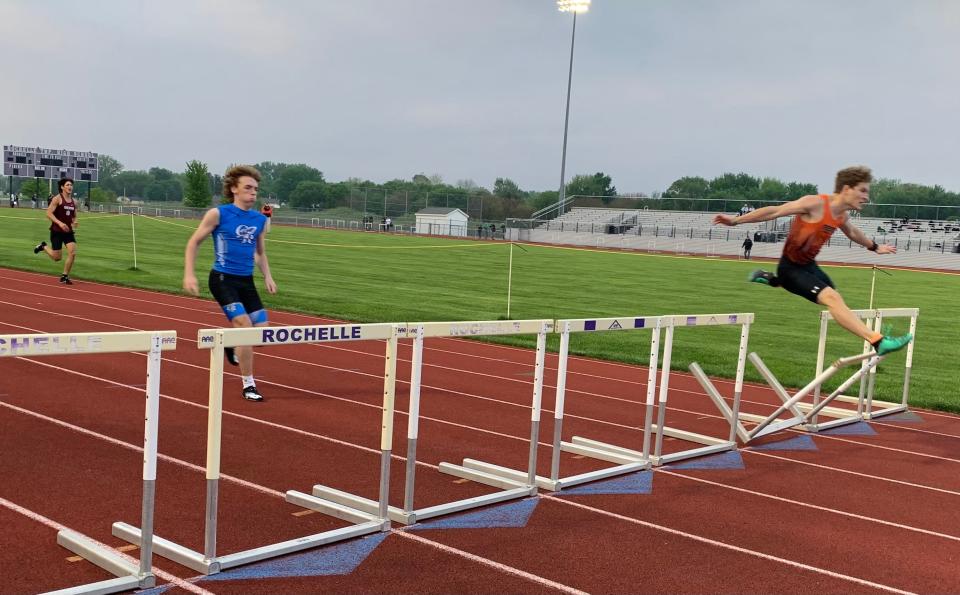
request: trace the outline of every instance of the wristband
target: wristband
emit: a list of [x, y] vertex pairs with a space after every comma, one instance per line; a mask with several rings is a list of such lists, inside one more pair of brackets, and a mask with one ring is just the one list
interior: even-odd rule
[[868, 250], [871, 251], [876, 252], [878, 248], [878, 244], [874, 241], [872, 241], [872, 246], [868, 247]]

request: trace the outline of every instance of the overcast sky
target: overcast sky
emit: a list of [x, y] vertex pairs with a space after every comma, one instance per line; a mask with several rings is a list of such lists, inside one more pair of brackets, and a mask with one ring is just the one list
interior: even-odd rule
[[[181, 172], [187, 160], [200, 159], [219, 172], [231, 163], [304, 162], [320, 169], [329, 182], [357, 176], [375, 181], [438, 174], [451, 183], [467, 179], [490, 189], [496, 177], [509, 177], [529, 191], [558, 188], [572, 16], [557, 11], [554, 0], [4, 0], [0, 4], [0, 143], [110, 153], [131, 170], [160, 165]], [[960, 1], [951, 0], [595, 0], [589, 13], [578, 16], [566, 176], [604, 171], [622, 193], [663, 191], [677, 177], [741, 172], [815, 184], [827, 192], [837, 169], [862, 162], [881, 176], [960, 190]]]

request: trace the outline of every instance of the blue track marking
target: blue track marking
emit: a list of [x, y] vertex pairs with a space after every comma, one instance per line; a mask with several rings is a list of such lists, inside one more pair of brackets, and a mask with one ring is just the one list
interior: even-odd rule
[[715, 470], [744, 469], [745, 467], [742, 457], [738, 451], [730, 451], [724, 453], [693, 459], [685, 462], [669, 465], [667, 468], [681, 470]]
[[750, 449], [760, 451], [788, 451], [793, 450], [798, 451], [802, 450], [809, 451], [814, 451], [818, 449], [812, 437], [807, 435], [801, 435], [789, 439], [752, 446]]
[[249, 579], [283, 578], [350, 574], [378, 547], [386, 537], [386, 532], [370, 536], [335, 544], [308, 552], [290, 555], [229, 570], [202, 578], [201, 582]]
[[875, 421], [890, 422], [922, 423], [924, 421], [922, 417], [910, 411], [900, 413], [878, 418]]
[[877, 433], [867, 422], [858, 422], [855, 423], [825, 430], [819, 433], [827, 435], [874, 435]]
[[653, 473], [649, 471], [644, 471], [609, 480], [595, 482], [563, 490], [555, 495], [558, 496], [603, 495], [608, 494], [648, 494], [652, 493]]
[[537, 506], [539, 499], [535, 497], [512, 503], [492, 507], [478, 511], [430, 522], [419, 523], [412, 526], [408, 530], [455, 529], [513, 528], [524, 527]]

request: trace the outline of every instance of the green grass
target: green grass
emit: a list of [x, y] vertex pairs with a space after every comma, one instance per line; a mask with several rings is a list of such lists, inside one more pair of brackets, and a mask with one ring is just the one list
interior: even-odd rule
[[[514, 249], [511, 318], [571, 318], [671, 314], [755, 312], [757, 322], [751, 327], [750, 344], [786, 386], [803, 386], [814, 374], [820, 307], [781, 290], [745, 283], [746, 274], [757, 264], [727, 260], [527, 246]], [[280, 294], [264, 297], [269, 307], [364, 322], [500, 319], [506, 315], [509, 244], [333, 231], [276, 226], [268, 237], [268, 253]], [[173, 292], [180, 291], [183, 247], [197, 221], [82, 214], [74, 278]], [[880, 307], [919, 307], [921, 312], [911, 382], [911, 405], [960, 412], [960, 374], [957, 367], [957, 298], [960, 293], [960, 276], [917, 271], [894, 271], [892, 277], [877, 274], [875, 304]], [[51, 273], [53, 283], [61, 265], [31, 254], [31, 246], [49, 235], [40, 211], [6, 209], [0, 213], [0, 266]], [[682, 369], [697, 360], [709, 374], [731, 377], [735, 367], [739, 328], [677, 328], [672, 367]], [[649, 331], [576, 334], [570, 344], [573, 353], [624, 362], [647, 363]], [[867, 307], [872, 273], [869, 268], [825, 267], [852, 308]], [[903, 352], [889, 356], [877, 378], [877, 397], [896, 401], [901, 397]], [[859, 341], [832, 324], [827, 359], [859, 352]], [[197, 271], [202, 284], [212, 256], [209, 239], [201, 248]], [[504, 337], [499, 342], [532, 347], [532, 337]], [[138, 269], [133, 271], [132, 224], [136, 225]], [[897, 332], [906, 332], [906, 319], [892, 319]], [[748, 363], [748, 380], [762, 381]], [[556, 351], [559, 336], [550, 337], [550, 348]]]

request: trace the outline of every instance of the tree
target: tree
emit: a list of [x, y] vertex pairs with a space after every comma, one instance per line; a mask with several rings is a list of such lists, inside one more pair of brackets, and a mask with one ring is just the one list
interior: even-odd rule
[[500, 197], [512, 199], [522, 199], [525, 194], [514, 181], [508, 178], [496, 178], [493, 188], [493, 194]]
[[207, 165], [197, 160], [193, 160], [186, 163], [185, 180], [185, 186], [183, 200], [185, 206], [204, 208], [210, 206], [211, 202], [211, 194], [209, 188], [208, 177], [209, 173]]
[[314, 182], [324, 182], [322, 172], [305, 164], [296, 164], [283, 167], [271, 191], [283, 202], [290, 201], [292, 193], [301, 182], [309, 181]]
[[566, 185], [566, 196], [596, 196], [605, 197], [603, 202], [608, 204], [616, 195], [616, 189], [612, 184], [612, 178], [602, 172], [598, 172], [592, 176], [584, 175], [577, 175]]
[[30, 198], [36, 196], [38, 200], [44, 200], [48, 198], [49, 194], [49, 183], [46, 179], [40, 178], [33, 178], [25, 181], [20, 185], [19, 193], [21, 197]]
[[426, 175], [422, 174], [417, 174], [413, 176], [412, 180], [415, 184], [422, 185], [430, 185], [431, 183], [430, 179]]
[[116, 202], [117, 195], [112, 191], [97, 187], [91, 189], [91, 201], [94, 203], [112, 203]]
[[666, 191], [662, 195], [663, 198], [706, 198], [709, 192], [710, 188], [709, 182], [704, 178], [687, 176], [674, 181]]
[[106, 154], [100, 154], [98, 158], [98, 177], [99, 183], [103, 184], [121, 172], [124, 166], [116, 159]]
[[289, 205], [295, 208], [326, 208], [327, 199], [326, 184], [321, 181], [308, 181], [301, 181], [290, 194], [288, 201]]

